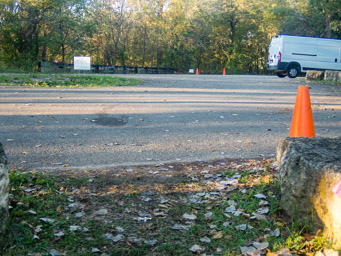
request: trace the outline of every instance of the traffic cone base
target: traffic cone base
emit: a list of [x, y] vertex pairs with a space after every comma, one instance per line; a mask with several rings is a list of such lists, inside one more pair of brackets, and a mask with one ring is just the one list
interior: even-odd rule
[[314, 137], [315, 135], [313, 120], [312, 110], [310, 101], [309, 90], [309, 86], [299, 86], [298, 89], [295, 106], [289, 134], [290, 137]]

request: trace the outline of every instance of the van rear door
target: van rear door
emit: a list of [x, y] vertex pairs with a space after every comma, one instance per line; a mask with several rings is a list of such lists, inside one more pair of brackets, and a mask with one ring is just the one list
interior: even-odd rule
[[282, 56], [281, 57], [282, 51], [282, 38], [278, 37], [273, 37], [269, 47], [268, 58], [268, 70], [277, 70], [278, 68], [278, 64], [281, 60]]

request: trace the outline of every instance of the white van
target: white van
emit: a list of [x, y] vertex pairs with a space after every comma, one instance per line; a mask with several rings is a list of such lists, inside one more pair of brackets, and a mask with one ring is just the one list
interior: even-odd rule
[[341, 40], [298, 36], [284, 35], [279, 35], [272, 38], [269, 48], [267, 65], [267, 69], [275, 71], [279, 77], [284, 77], [287, 75], [291, 78], [295, 78], [301, 73], [305, 73], [309, 70], [317, 70], [321, 71], [328, 70], [341, 70]]

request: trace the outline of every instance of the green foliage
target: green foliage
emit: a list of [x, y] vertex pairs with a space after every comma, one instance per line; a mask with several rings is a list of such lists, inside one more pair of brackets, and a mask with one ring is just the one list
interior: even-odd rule
[[325, 236], [320, 234], [312, 237], [308, 235], [304, 235], [303, 233], [304, 227], [302, 230], [298, 231], [293, 230], [289, 230], [290, 235], [289, 236], [286, 240], [284, 244], [285, 248], [286, 246], [291, 251], [302, 254], [300, 253], [316, 252], [321, 251], [325, 248], [327, 248], [331, 247], [331, 245], [328, 241]]
[[157, 0], [145, 1], [130, 0], [132, 1], [118, 0], [113, 5], [111, 0], [96, 1], [82, 0], [24, 0], [20, 1], [2, 0], [0, 6], [0, 65], [10, 68], [18, 68], [30, 72], [37, 68], [39, 61], [58, 61], [62, 63], [71, 63], [73, 56], [91, 55], [93, 64], [106, 64], [136, 66], [174, 67], [180, 72], [187, 72], [189, 68], [199, 68], [202, 73], [221, 73], [225, 67], [228, 73], [259, 73], [266, 72], [267, 50], [271, 37], [279, 33], [324, 37], [341, 38], [341, 19], [338, 0], [306, 0], [302, 1], [276, 0], [253, 0], [249, 1], [237, 0], [209, 1], [179, 0], [161, 1]]

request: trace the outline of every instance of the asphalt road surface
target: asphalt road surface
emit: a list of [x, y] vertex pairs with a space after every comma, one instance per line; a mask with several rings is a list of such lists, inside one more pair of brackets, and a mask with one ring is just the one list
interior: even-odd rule
[[[298, 85], [305, 85], [300, 79], [282, 79], [272, 76], [161, 75], [125, 75], [145, 80], [142, 85], [126, 87], [88, 88], [37, 88], [10, 86], [0, 86], [0, 140], [3, 144], [8, 157], [9, 167], [29, 170], [36, 169], [43, 170], [73, 168], [106, 168], [121, 165], [155, 164], [173, 162], [203, 161], [232, 158], [245, 158], [274, 157], [278, 140], [288, 136]], [[336, 137], [341, 135], [341, 85], [331, 85], [310, 84], [310, 91], [316, 135], [326, 137]]]

